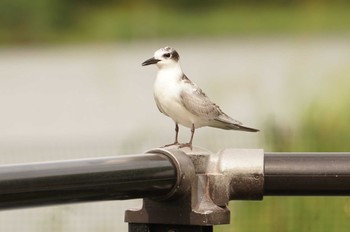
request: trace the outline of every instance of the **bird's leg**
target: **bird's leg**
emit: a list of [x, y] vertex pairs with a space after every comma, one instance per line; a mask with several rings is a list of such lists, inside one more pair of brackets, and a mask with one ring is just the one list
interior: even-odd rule
[[192, 151], [192, 143], [194, 135], [195, 129], [194, 123], [193, 125], [192, 123], [191, 132], [191, 137], [189, 143], [180, 144], [179, 148], [180, 146], [180, 148], [187, 147], [189, 147]]
[[166, 147], [174, 145], [178, 145], [179, 144], [178, 139], [179, 127], [177, 123], [175, 123], [175, 130], [176, 134], [175, 135], [175, 139], [174, 143], [165, 145], [164, 147]]
[[178, 139], [179, 127], [177, 123], [175, 123], [176, 125], [175, 124], [175, 129], [176, 135], [175, 136], [175, 140], [174, 144], [179, 144], [178, 141]]

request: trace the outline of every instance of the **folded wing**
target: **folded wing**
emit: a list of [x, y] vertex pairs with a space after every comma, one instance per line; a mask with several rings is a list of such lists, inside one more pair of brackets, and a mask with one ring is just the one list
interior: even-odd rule
[[226, 114], [214, 103], [210, 101], [210, 100], [202, 90], [192, 83], [190, 83], [193, 88], [186, 88], [182, 91], [180, 95], [184, 106], [188, 111], [197, 116], [201, 118], [209, 121], [208, 124], [210, 126], [225, 129], [229, 129], [246, 131], [255, 132], [259, 130], [251, 128], [242, 126], [242, 123], [230, 117]]

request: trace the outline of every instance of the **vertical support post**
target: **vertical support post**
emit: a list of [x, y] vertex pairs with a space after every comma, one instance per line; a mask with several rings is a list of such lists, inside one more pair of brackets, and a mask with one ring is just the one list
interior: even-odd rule
[[182, 225], [162, 224], [145, 224], [133, 223], [129, 223], [129, 228], [128, 232], [213, 232], [213, 226], [206, 226], [186, 225]]

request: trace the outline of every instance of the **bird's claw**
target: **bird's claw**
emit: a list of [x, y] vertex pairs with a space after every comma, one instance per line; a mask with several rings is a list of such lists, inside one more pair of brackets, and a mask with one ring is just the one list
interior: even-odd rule
[[183, 143], [176, 142], [162, 146], [165, 147], [174, 146], [178, 146], [180, 148], [188, 147], [189, 148], [192, 150], [192, 143]]
[[192, 143], [182, 143], [184, 144], [179, 144], [179, 148], [189, 147], [192, 151]]
[[180, 143], [176, 142], [169, 144], [163, 146], [163, 147], [167, 147], [176, 145], [180, 145]]

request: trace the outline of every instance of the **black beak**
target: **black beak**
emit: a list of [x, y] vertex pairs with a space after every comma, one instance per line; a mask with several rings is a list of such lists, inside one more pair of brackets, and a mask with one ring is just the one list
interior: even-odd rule
[[143, 66], [154, 64], [158, 63], [160, 60], [156, 59], [153, 57], [143, 62], [142, 65]]

